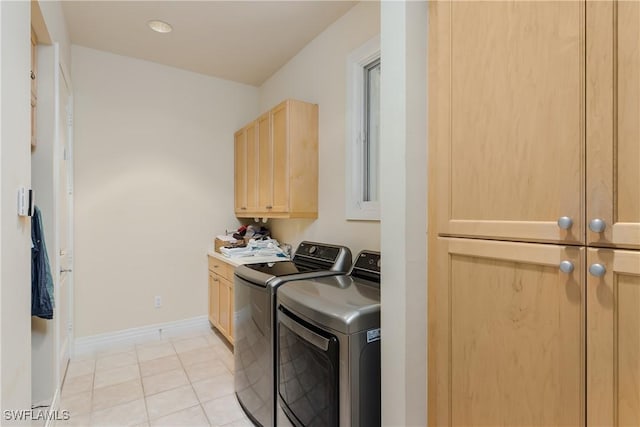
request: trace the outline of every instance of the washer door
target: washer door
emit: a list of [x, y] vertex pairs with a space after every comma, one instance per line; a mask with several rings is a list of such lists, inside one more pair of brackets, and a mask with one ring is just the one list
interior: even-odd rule
[[299, 427], [324, 426], [338, 426], [339, 420], [339, 343], [338, 338], [308, 323], [296, 316], [284, 307], [280, 305], [278, 315], [278, 331], [279, 335], [278, 350], [278, 390], [283, 409], [291, 421]]

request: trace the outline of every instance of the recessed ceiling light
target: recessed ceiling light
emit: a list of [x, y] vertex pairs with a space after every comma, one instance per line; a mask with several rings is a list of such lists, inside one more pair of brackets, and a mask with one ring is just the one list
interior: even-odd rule
[[168, 33], [172, 31], [172, 26], [166, 22], [159, 20], [151, 20], [147, 22], [147, 24], [152, 30], [161, 33]]

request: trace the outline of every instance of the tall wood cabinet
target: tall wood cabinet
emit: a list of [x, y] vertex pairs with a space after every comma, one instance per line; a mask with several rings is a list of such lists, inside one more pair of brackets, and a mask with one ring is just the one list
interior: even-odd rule
[[429, 140], [430, 144], [429, 219], [429, 425], [640, 425], [640, 199], [640, 1], [465, 2], [430, 2], [429, 23]]
[[295, 100], [286, 100], [281, 103], [239, 131], [235, 135], [235, 214], [239, 217], [294, 218], [317, 218], [318, 205], [318, 105]]

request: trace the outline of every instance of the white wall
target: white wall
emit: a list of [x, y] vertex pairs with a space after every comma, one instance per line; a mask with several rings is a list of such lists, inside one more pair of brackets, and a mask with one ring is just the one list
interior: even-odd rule
[[380, 244], [380, 222], [350, 221], [345, 220], [345, 142], [347, 56], [353, 50], [380, 33], [380, 6], [378, 2], [362, 2], [354, 7], [301, 50], [298, 54], [264, 83], [260, 88], [260, 112], [266, 111], [284, 99], [293, 98], [319, 104], [319, 211], [317, 220], [270, 220], [267, 225], [272, 231], [273, 235], [281, 241], [296, 245], [302, 240], [346, 244], [355, 254], [363, 249], [379, 250]]
[[30, 187], [30, 81], [29, 77], [30, 63], [30, 2], [14, 2], [0, 1], [0, 197], [2, 209], [0, 216], [0, 409], [5, 410], [29, 409], [31, 404], [31, 367], [30, 312], [31, 303], [30, 256], [30, 218], [17, 216], [17, 189], [21, 186]]
[[[257, 115], [258, 92], [256, 88], [148, 62], [81, 47], [72, 45], [75, 113], [74, 126], [75, 164], [75, 313], [76, 337], [81, 337], [207, 315], [207, 270], [206, 251], [211, 245], [212, 237], [238, 224], [233, 213], [233, 132]], [[162, 296], [163, 308], [154, 309], [154, 295]]]
[[383, 283], [381, 287], [382, 329], [382, 376], [383, 426], [426, 426], [426, 375], [427, 345], [426, 338], [427, 298], [426, 294], [427, 152], [427, 2], [381, 2], [381, 53], [382, 59], [381, 112], [381, 235]]

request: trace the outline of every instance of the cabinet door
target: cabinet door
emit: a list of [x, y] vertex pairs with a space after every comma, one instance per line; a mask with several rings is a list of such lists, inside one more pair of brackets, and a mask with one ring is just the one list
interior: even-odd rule
[[588, 50], [587, 108], [587, 219], [589, 226], [587, 234], [589, 244], [601, 246], [613, 246], [631, 248], [640, 248], [640, 1], [621, 1], [617, 2], [588, 2], [587, 11]]
[[219, 315], [219, 329], [225, 336], [229, 336], [230, 320], [230, 287], [228, 283], [225, 279], [220, 279], [219, 298], [219, 302], [220, 306]]
[[272, 141], [273, 149], [272, 154], [273, 164], [273, 202], [272, 206], [269, 210], [273, 212], [287, 212], [289, 205], [289, 138], [288, 125], [289, 127], [288, 107], [287, 102], [283, 102], [276, 107], [271, 111], [272, 123]]
[[587, 280], [587, 426], [640, 426], [640, 252], [608, 249], [590, 249], [588, 251], [589, 274]]
[[259, 157], [258, 145], [257, 122], [254, 122], [246, 126], [246, 185], [247, 191], [246, 195], [247, 199], [247, 212], [255, 212], [260, 210], [258, 206], [258, 155]]
[[209, 275], [209, 319], [211, 323], [214, 327], [219, 327], [219, 295], [220, 281], [219, 277], [215, 274], [210, 272]]
[[[430, 2], [430, 67], [430, 142], [436, 145], [436, 177], [438, 232], [442, 235], [470, 236], [525, 241], [584, 243], [585, 117], [585, 2], [527, 2], [514, 0], [495, 2]], [[563, 217], [570, 218], [572, 225], [567, 221], [560, 227], [557, 220]]]
[[234, 316], [235, 311], [234, 294], [234, 286], [233, 282], [229, 282], [229, 329], [228, 337], [231, 344], [234, 344], [234, 320], [235, 314]]
[[436, 280], [430, 283], [430, 338], [429, 405], [430, 425], [469, 426], [573, 426], [584, 425], [584, 279], [584, 249], [567, 246], [440, 238], [437, 242]]
[[269, 209], [269, 207], [273, 207], [273, 147], [271, 131], [271, 115], [267, 113], [258, 118], [257, 122], [258, 132], [258, 156], [259, 160], [258, 175], [258, 206], [260, 211], [264, 211]]
[[247, 212], [247, 183], [246, 179], [247, 171], [247, 151], [246, 128], [243, 128], [235, 133], [234, 138], [234, 173], [235, 209], [235, 213], [240, 216]]

